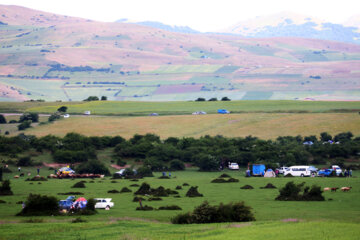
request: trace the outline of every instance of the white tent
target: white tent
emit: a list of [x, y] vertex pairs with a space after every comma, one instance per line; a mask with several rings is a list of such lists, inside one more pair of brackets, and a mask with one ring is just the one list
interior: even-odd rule
[[276, 176], [275, 172], [271, 169], [269, 169], [265, 172], [264, 177], [276, 177]]

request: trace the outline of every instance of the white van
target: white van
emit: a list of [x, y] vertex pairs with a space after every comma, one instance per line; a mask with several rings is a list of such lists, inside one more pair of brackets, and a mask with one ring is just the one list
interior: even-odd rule
[[284, 176], [288, 175], [286, 174], [291, 174], [293, 176], [301, 176], [299, 177], [309, 176], [311, 175], [311, 171], [310, 166], [291, 166], [284, 170]]

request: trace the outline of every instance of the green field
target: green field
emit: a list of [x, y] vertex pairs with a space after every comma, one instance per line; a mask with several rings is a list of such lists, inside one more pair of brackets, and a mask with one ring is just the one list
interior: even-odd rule
[[[117, 180], [113, 184], [109, 178], [95, 180], [92, 184], [88, 178], [83, 189], [74, 189], [70, 187], [78, 180], [54, 179], [41, 183], [24, 181], [24, 179], [14, 179], [10, 181], [14, 195], [0, 198], [7, 202], [0, 205], [1, 230], [0, 239], [47, 239], [51, 238], [58, 239], [62, 238], [77, 239], [166, 239], [260, 239], [266, 236], [270, 239], [323, 239], [358, 239], [360, 216], [360, 205], [357, 200], [360, 196], [358, 177], [359, 173], [354, 171], [354, 178], [294, 178], [290, 179], [281, 177], [276, 179], [254, 178], [245, 178], [243, 170], [239, 172], [226, 172], [232, 176], [239, 179], [240, 183], [213, 184], [209, 182], [222, 173], [216, 172], [208, 173], [198, 172], [194, 168], [186, 171], [172, 172], [172, 178], [163, 180], [156, 178], [162, 174], [156, 173], [154, 178], [146, 178], [136, 183], [129, 180]], [[17, 217], [13, 215], [21, 210], [21, 205], [16, 202], [25, 200], [27, 195], [31, 192], [50, 195], [60, 198], [65, 198], [56, 194], [70, 191], [79, 191], [84, 193], [84, 198], [99, 197], [111, 197], [116, 206], [109, 211], [99, 210], [97, 215], [84, 217], [88, 222], [74, 224], [70, 222], [74, 217]], [[180, 212], [190, 211], [205, 200], [213, 204], [243, 201], [252, 207], [257, 221], [243, 224], [239, 223], [185, 225], [173, 225], [168, 223], [171, 218]], [[183, 187], [179, 192], [180, 198], [164, 197], [162, 201], [145, 201], [142, 203], [155, 207], [175, 204], [181, 207], [182, 211], [134, 211], [139, 204], [132, 201], [134, 193], [108, 194], [107, 190], [118, 189], [126, 186], [134, 192], [138, 188], [129, 186], [135, 183], [140, 185], [143, 181], [154, 187], [162, 186], [173, 189], [186, 182], [192, 186], [198, 186], [199, 191], [205, 197], [195, 198], [188, 198], [184, 196], [189, 187]], [[325, 202], [285, 202], [273, 200], [278, 194], [278, 189], [259, 189], [268, 183], [272, 183], [278, 188], [283, 187], [290, 180], [299, 183], [304, 181], [310, 186], [314, 184], [324, 187], [332, 187], [353, 186], [351, 192], [324, 192]], [[30, 219], [42, 219], [43, 223], [23, 223]], [[247, 184], [253, 186], [254, 190], [243, 190], [239, 188]], [[42, 168], [41, 175], [45, 175], [53, 171]], [[16, 172], [16, 168], [14, 174], [5, 174], [5, 178], [11, 178]], [[23, 169], [29, 171], [35, 174], [35, 169]], [[291, 230], [292, 236], [286, 235]]]

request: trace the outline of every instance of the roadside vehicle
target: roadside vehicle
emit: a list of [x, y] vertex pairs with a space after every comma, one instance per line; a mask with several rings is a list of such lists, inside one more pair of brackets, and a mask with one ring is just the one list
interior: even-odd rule
[[239, 165], [236, 163], [229, 163], [229, 164], [228, 168], [232, 170], [239, 170]]
[[193, 112], [192, 115], [203, 115], [208, 114], [206, 112], [202, 111], [196, 111], [198, 112]]
[[65, 200], [61, 200], [59, 201], [59, 205], [60, 209], [64, 209], [69, 210], [73, 204], [74, 201], [76, 197], [74, 196], [70, 196]]
[[216, 111], [220, 114], [228, 114], [231, 112], [225, 109], [219, 109]]
[[110, 201], [113, 199], [111, 198], [96, 198], [94, 199], [96, 203], [95, 206], [95, 208], [109, 208], [109, 209], [113, 207], [114, 207], [114, 203]]
[[337, 165], [332, 165], [331, 169], [332, 167], [332, 171], [333, 169], [335, 171], [337, 176], [338, 176], [342, 173], [342, 169]]
[[332, 174], [333, 170], [331, 169], [322, 169], [318, 171], [317, 175], [320, 176], [324, 177], [326, 176], [330, 176]]
[[281, 167], [276, 169], [279, 171], [279, 174], [284, 174], [284, 172], [287, 168], [288, 170], [288, 167]]
[[311, 176], [311, 167], [309, 166], [292, 166], [285, 170], [284, 171], [284, 176], [285, 176], [289, 174], [293, 176], [301, 176], [299, 177]]

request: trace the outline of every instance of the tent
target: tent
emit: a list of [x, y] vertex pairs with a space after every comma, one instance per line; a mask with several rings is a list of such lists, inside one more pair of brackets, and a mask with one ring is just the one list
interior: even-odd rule
[[265, 172], [264, 177], [276, 177], [276, 176], [275, 172], [271, 169], [269, 169]]
[[60, 174], [73, 174], [76, 172], [73, 170], [68, 166], [67, 167], [63, 167], [59, 169], [57, 173]]
[[75, 202], [73, 202], [72, 208], [77, 209], [82, 209], [86, 207], [87, 201], [85, 198], [81, 197], [77, 199], [76, 198]]

